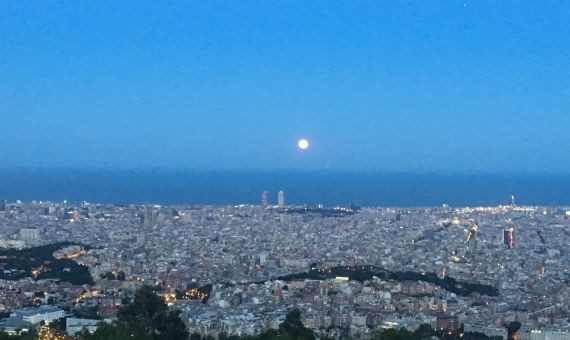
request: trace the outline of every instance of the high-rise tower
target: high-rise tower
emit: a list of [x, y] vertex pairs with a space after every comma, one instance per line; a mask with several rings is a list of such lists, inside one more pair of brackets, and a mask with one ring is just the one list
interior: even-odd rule
[[278, 207], [280, 208], [284, 208], [285, 206], [285, 196], [284, 192], [280, 190], [278, 193]]
[[513, 248], [514, 244], [514, 227], [512, 226], [507, 229], [504, 229], [503, 232], [503, 244], [507, 246], [509, 250], [510, 249]]
[[263, 191], [261, 195], [261, 204], [263, 208], [267, 207], [268, 205], [268, 191]]

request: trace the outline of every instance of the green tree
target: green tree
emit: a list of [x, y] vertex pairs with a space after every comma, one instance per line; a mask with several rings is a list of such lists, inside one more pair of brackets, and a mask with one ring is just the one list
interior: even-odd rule
[[196, 332], [191, 334], [189, 340], [214, 340], [214, 339], [211, 335], [203, 336]]
[[414, 340], [421, 339], [418, 337], [413, 333], [403, 328], [401, 329], [388, 329], [384, 330], [378, 334], [372, 339], [374, 340]]
[[293, 309], [287, 314], [285, 319], [283, 323], [279, 327], [279, 331], [285, 338], [290, 337], [294, 339], [312, 340], [316, 338], [315, 337], [313, 331], [305, 327], [304, 326], [300, 319], [301, 313], [299, 309]]
[[[90, 333], [86, 330], [79, 335], [79, 339], [90, 340], [116, 340], [133, 339], [135, 335], [135, 331], [127, 324], [117, 323], [113, 324], [101, 323], [97, 329], [93, 334]], [[138, 338], [136, 339], [147, 340], [151, 340], [151, 338], [147, 337]]]
[[30, 330], [30, 332], [25, 332], [20, 335], [10, 335], [2, 330], [0, 328], [0, 340], [37, 340], [37, 335], [35, 331], [36, 330]]
[[488, 337], [484, 334], [479, 332], [465, 332], [464, 335], [464, 340], [499, 340], [503, 339], [503, 338], [499, 336], [493, 337]]
[[516, 321], [506, 324], [506, 326], [508, 334], [508, 340], [515, 339], [515, 336], [521, 326], [521, 323], [517, 321]]
[[413, 332], [415, 336], [419, 339], [428, 339], [436, 335], [436, 332], [430, 325], [426, 324], [421, 324], [420, 327]]
[[83, 338], [87, 340], [119, 339], [156, 340], [186, 340], [189, 334], [184, 323], [180, 317], [180, 311], [170, 311], [161, 296], [156, 295], [150, 286], [144, 286], [135, 293], [135, 299], [132, 303], [121, 308], [118, 313], [118, 322], [112, 325], [101, 325], [93, 335], [84, 334]]
[[117, 316], [120, 322], [129, 325], [132, 329], [136, 330], [136, 336], [158, 340], [170, 340], [185, 339], [189, 336], [185, 325], [179, 316], [180, 311], [170, 311], [162, 298], [154, 293], [154, 291], [148, 286], [144, 286], [136, 292], [134, 302], [120, 309]]
[[315, 339], [314, 333], [309, 329], [304, 326], [300, 319], [301, 313], [299, 309], [293, 309], [287, 314], [285, 319], [283, 323], [279, 326], [279, 330], [283, 335], [290, 336], [296, 339]]

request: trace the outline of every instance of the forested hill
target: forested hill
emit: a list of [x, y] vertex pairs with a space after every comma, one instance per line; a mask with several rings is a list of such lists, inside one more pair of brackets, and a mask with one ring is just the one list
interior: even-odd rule
[[406, 271], [399, 272], [397, 271], [391, 271], [374, 266], [368, 265], [366, 266], [341, 266], [322, 269], [313, 268], [309, 271], [295, 274], [291, 274], [274, 278], [278, 280], [288, 281], [309, 279], [322, 280], [333, 278], [338, 276], [347, 277], [351, 280], [355, 280], [361, 282], [377, 277], [384, 280], [407, 281], [422, 281], [431, 283], [458, 295], [466, 296], [472, 293], [477, 293], [489, 296], [499, 296], [498, 288], [488, 285], [471, 282], [459, 281], [451, 277], [440, 278], [434, 273], [425, 273]]
[[[0, 250], [0, 279], [9, 280], [16, 280], [27, 277], [31, 277], [37, 280], [42, 279], [57, 279], [77, 285], [88, 284], [93, 284], [94, 282], [87, 267], [79, 264], [72, 260], [66, 258], [58, 259], [54, 258], [52, 254], [56, 251], [65, 247], [79, 244], [68, 242], [60, 242], [51, 244], [23, 249], [6, 249]], [[89, 249], [88, 246], [82, 245], [84, 248]]]

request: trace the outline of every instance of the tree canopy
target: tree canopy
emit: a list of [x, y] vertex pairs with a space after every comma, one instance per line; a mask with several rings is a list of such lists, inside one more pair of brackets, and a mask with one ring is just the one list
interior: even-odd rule
[[153, 290], [148, 286], [144, 286], [135, 293], [135, 297], [132, 303], [121, 308], [118, 313], [118, 321], [112, 325], [102, 324], [93, 334], [83, 333], [82, 338], [86, 340], [115, 340], [133, 338], [143, 340], [183, 340], [187, 339], [189, 335], [185, 325], [180, 316], [180, 311], [171, 311], [161, 297], [155, 294]]
[[410, 331], [405, 329], [386, 329], [375, 335], [372, 339], [375, 340], [428, 340], [435, 336], [443, 340], [499, 340], [503, 338], [499, 337], [489, 337], [481, 333], [465, 332], [461, 329], [450, 332], [445, 330], [436, 331], [429, 324], [422, 324], [419, 328], [414, 331]]

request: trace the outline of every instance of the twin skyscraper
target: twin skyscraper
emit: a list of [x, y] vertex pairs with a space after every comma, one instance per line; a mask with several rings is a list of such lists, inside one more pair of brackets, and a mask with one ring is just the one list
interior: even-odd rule
[[[285, 196], [284, 192], [280, 189], [277, 196], [278, 208], [284, 208], [285, 206]], [[261, 204], [264, 208], [268, 206], [268, 200], [269, 192], [267, 191], [263, 191], [261, 195]]]

